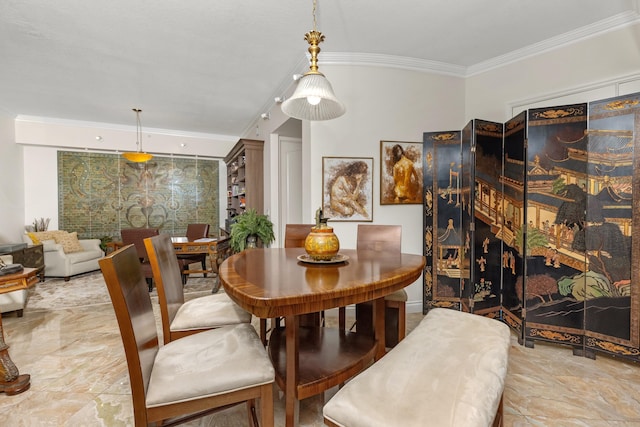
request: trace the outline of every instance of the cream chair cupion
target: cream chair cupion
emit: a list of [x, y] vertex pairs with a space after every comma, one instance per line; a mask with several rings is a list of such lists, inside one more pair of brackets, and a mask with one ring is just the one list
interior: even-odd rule
[[[0, 313], [6, 313], [16, 311], [18, 317], [22, 317], [25, 306], [28, 299], [28, 292], [26, 289], [22, 289], [11, 292], [0, 294]], [[13, 260], [12, 255], [2, 255], [0, 258], [5, 264], [12, 264]]]

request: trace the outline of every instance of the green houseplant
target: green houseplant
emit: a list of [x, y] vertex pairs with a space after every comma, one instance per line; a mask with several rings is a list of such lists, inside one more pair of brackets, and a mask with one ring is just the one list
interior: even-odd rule
[[254, 236], [260, 239], [265, 247], [275, 240], [273, 231], [273, 224], [266, 215], [260, 214], [254, 209], [250, 209], [235, 217], [235, 223], [231, 226], [230, 235], [230, 245], [234, 252], [240, 252], [247, 247], [247, 240], [250, 236]]

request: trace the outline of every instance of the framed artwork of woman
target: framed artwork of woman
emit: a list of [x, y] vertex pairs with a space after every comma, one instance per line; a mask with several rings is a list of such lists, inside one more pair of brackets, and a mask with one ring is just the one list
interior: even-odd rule
[[372, 221], [373, 198], [373, 158], [327, 157], [323, 157], [323, 215], [334, 221]]
[[423, 180], [422, 158], [423, 148], [422, 143], [387, 141], [381, 141], [380, 205], [395, 204], [422, 204]]

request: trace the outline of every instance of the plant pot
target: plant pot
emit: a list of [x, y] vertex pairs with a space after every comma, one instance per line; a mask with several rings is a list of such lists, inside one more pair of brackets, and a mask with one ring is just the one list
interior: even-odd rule
[[257, 246], [257, 236], [253, 235], [251, 235], [247, 237], [246, 249], [250, 249], [258, 247]]

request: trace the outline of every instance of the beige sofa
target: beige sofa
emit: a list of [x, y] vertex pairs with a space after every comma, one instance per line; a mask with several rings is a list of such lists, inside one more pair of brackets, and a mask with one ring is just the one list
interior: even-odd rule
[[[55, 243], [61, 239], [45, 239], [40, 241], [43, 245], [45, 272], [45, 277], [63, 277], [65, 281], [69, 281], [70, 277], [76, 275], [93, 271], [99, 270], [98, 260], [104, 256], [104, 253], [100, 247], [100, 239], [75, 239], [79, 245], [75, 251], [71, 252], [61, 243]], [[35, 243], [28, 234], [24, 234], [23, 240], [27, 243], [31, 244]]]
[[[25, 306], [28, 299], [28, 291], [25, 289], [21, 289], [16, 291], [0, 294], [0, 313], [4, 313], [16, 311], [19, 318], [22, 317]], [[2, 255], [0, 258], [6, 264], [12, 264], [13, 260], [11, 255]]]

